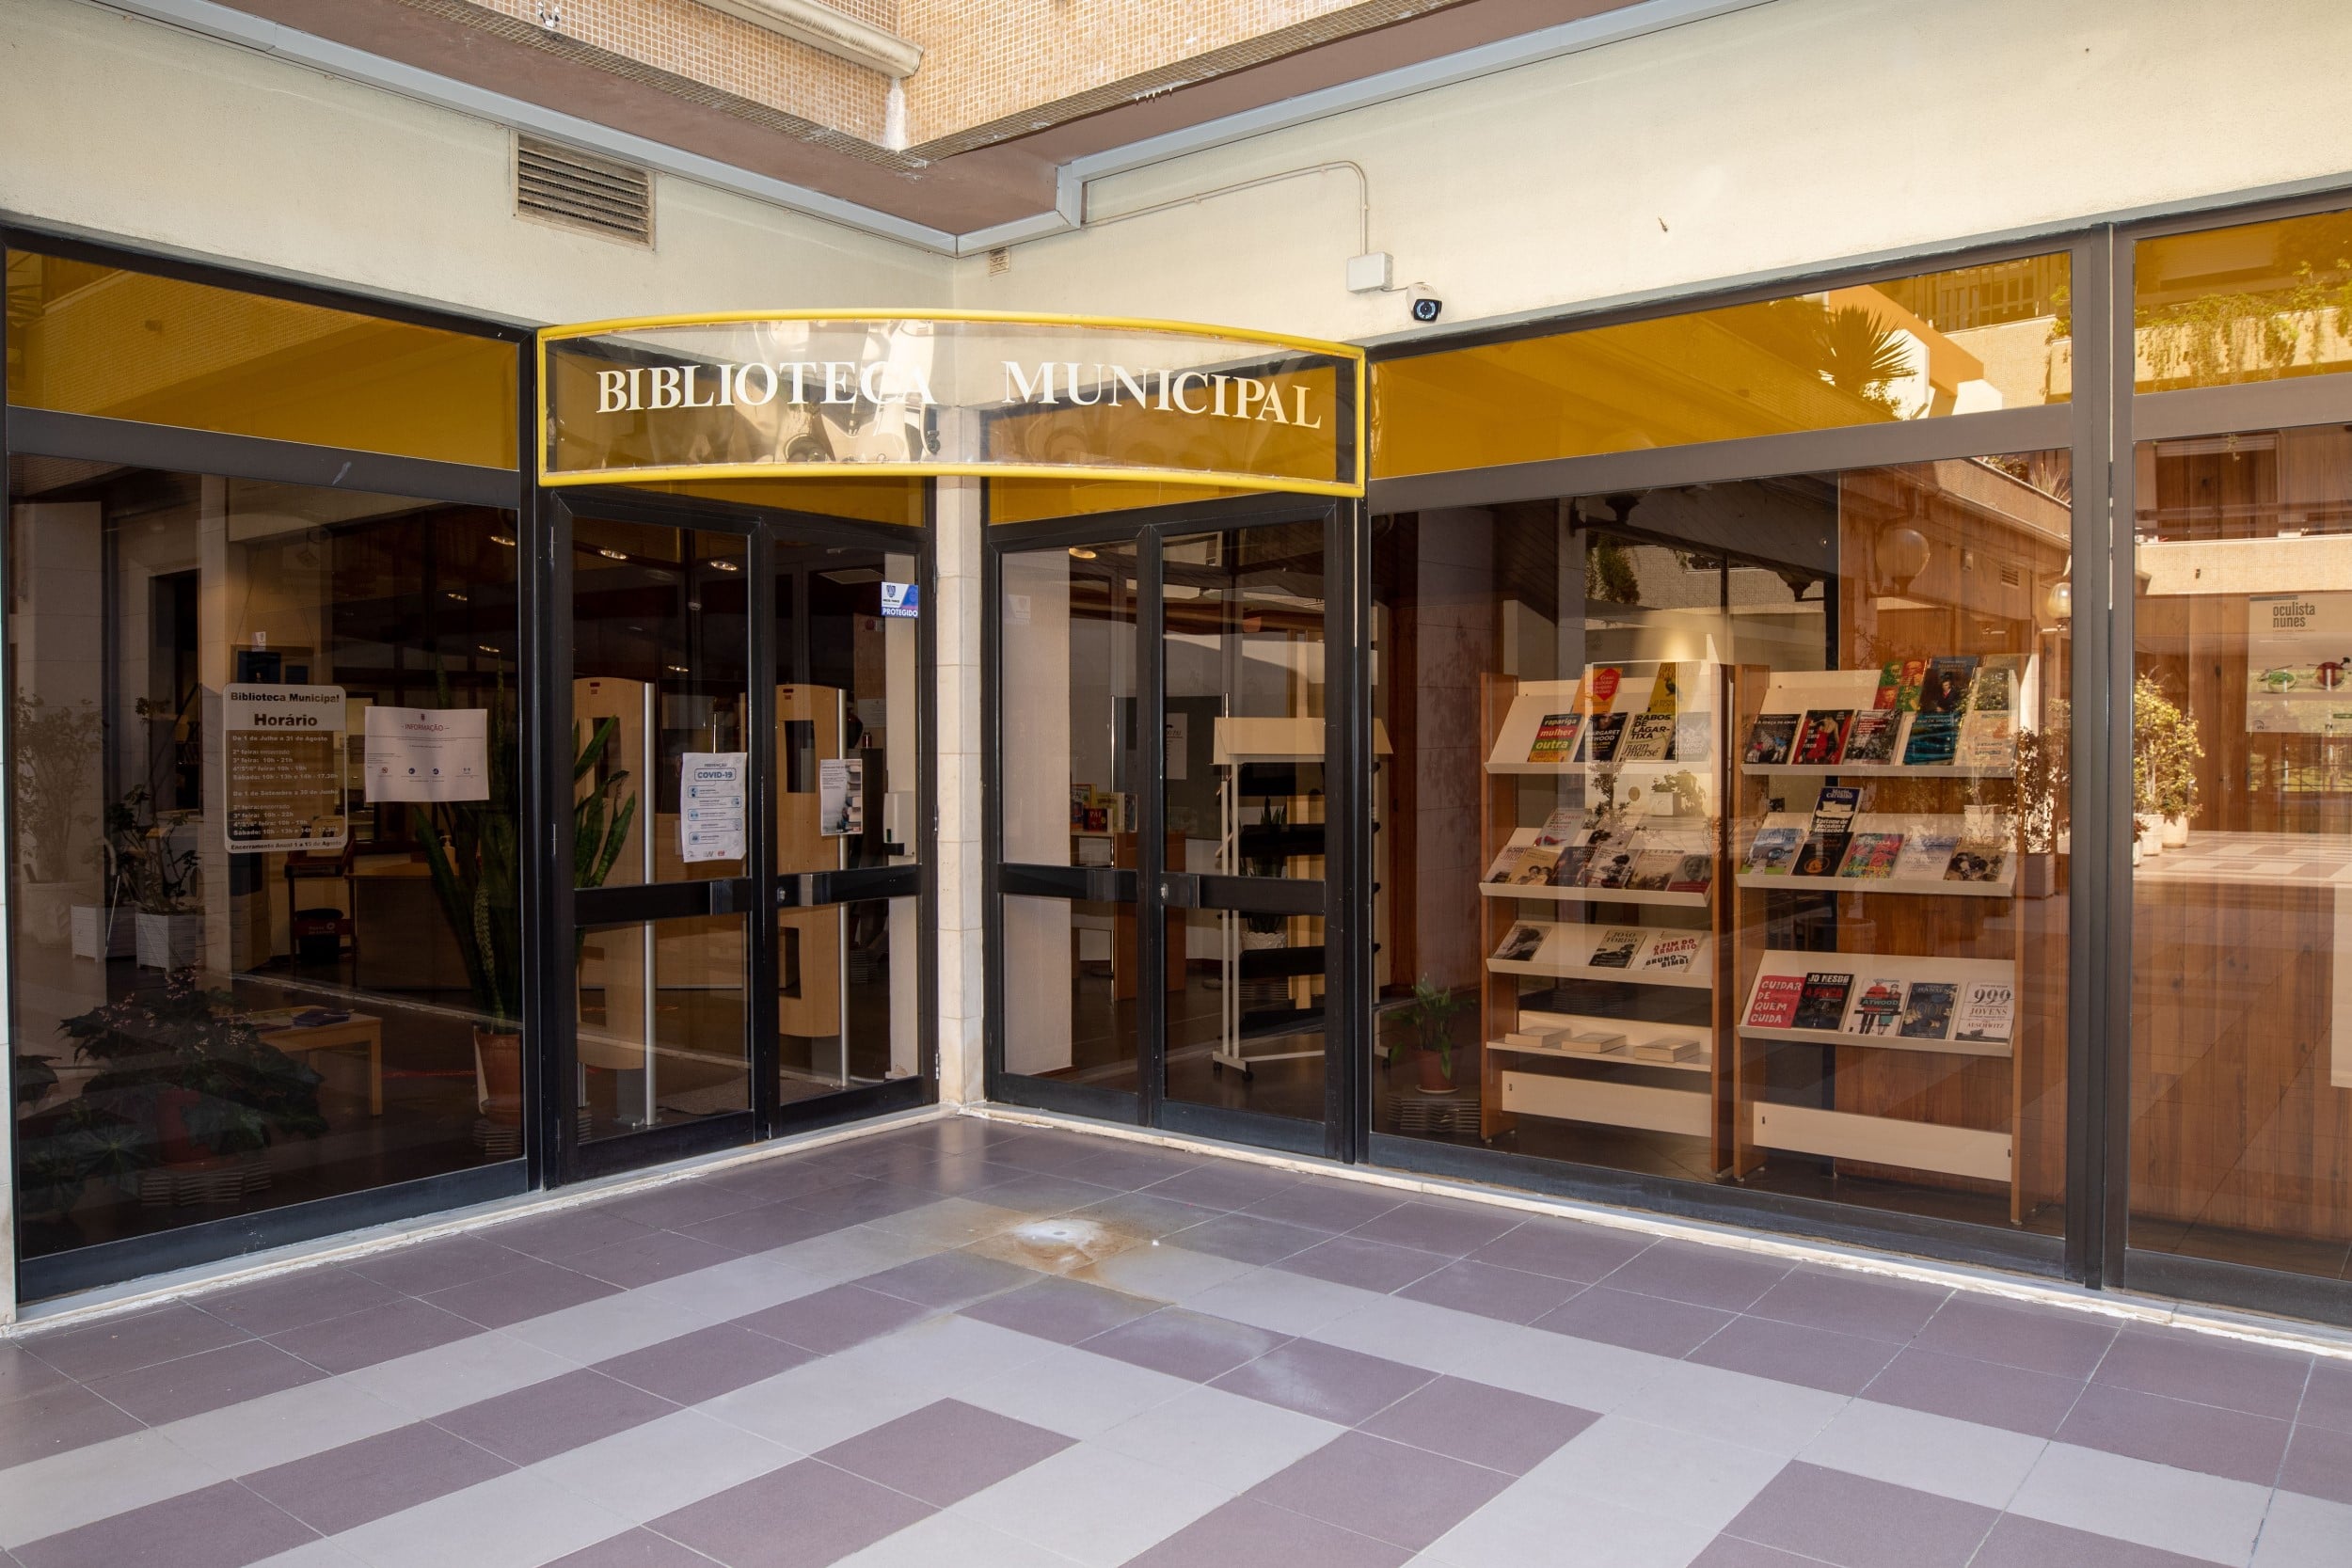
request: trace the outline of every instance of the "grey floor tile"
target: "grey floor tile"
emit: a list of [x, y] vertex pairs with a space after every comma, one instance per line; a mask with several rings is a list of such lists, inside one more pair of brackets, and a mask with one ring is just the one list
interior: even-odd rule
[[1301, 1181], [1299, 1175], [1273, 1168], [1221, 1161], [1199, 1165], [1139, 1189], [1144, 1195], [1227, 1211], [1240, 1211], [1279, 1196]]
[[[986, 1149], [987, 1157], [996, 1163], [1052, 1174], [1120, 1154], [1133, 1159], [1176, 1161], [1182, 1158], [1174, 1152], [1050, 1129], [1028, 1128]], [[1172, 1165], [1163, 1174], [1174, 1174]]]
[[2141, 1544], [2229, 1563], [2246, 1562], [2273, 1496], [2266, 1488], [2065, 1444], [2053, 1443], [2046, 1449], [2010, 1505], [2010, 1513]]
[[236, 1482], [222, 1482], [11, 1548], [23, 1568], [124, 1568], [130, 1564], [167, 1560], [176, 1568], [238, 1568], [316, 1539], [314, 1531]]
[[758, 1197], [712, 1179], [703, 1178], [670, 1182], [600, 1205], [604, 1211], [636, 1224], [674, 1230], [757, 1205]]
[[1136, 1245], [1071, 1272], [1073, 1275], [1126, 1293], [1168, 1303], [1181, 1303], [1256, 1271], [1257, 1266], [1193, 1251], [1175, 1244]]
[[[2291, 1428], [2285, 1420], [2144, 1393], [2093, 1380], [2055, 1435], [2062, 1442], [2270, 1487], [2278, 1480]], [[2352, 1441], [2344, 1446], [2352, 1454]]]
[[1274, 1348], [1214, 1380], [1212, 1386], [1343, 1425], [1362, 1422], [1430, 1381], [1432, 1374], [1427, 1370], [1312, 1340], [1295, 1339]]
[[273, 1335], [268, 1343], [330, 1373], [345, 1373], [483, 1333], [481, 1325], [414, 1297], [400, 1296], [384, 1304]]
[[1726, 1311], [1745, 1311], [1791, 1271], [1791, 1265], [1776, 1259], [1732, 1249], [1669, 1241], [1657, 1243], [1607, 1276], [1604, 1283], [1611, 1288]]
[[1554, 1310], [1534, 1321], [1533, 1326], [1549, 1332], [1667, 1356], [1682, 1356], [1696, 1349], [1733, 1321], [1734, 1313], [1622, 1291], [1603, 1285], [1585, 1289]]
[[1082, 1342], [1087, 1351], [1194, 1381], [1206, 1383], [1284, 1342], [1283, 1336], [1171, 1307], [1111, 1329]]
[[204, 1310], [255, 1336], [267, 1337], [396, 1300], [400, 1293], [390, 1287], [342, 1267], [321, 1266], [300, 1269], [285, 1275], [199, 1297], [195, 1303]]
[[18, 1465], [140, 1430], [143, 1423], [116, 1405], [60, 1376], [56, 1386], [0, 1407], [0, 1469]]
[[2312, 1424], [2341, 1432], [2352, 1432], [2352, 1361], [2323, 1359], [2315, 1362], [2296, 1418], [2299, 1422]]
[[1126, 1189], [990, 1164], [985, 1168], [986, 1180], [977, 1183], [963, 1195], [980, 1201], [1042, 1216], [1063, 1213], [1110, 1199]]
[[1798, 1462], [1786, 1466], [1725, 1529], [1726, 1533], [1851, 1568], [1960, 1568], [1968, 1563], [1999, 1514], [1994, 1510]]
[[1996, 1522], [1974, 1559], [1972, 1568], [2210, 1568], [2209, 1560], [2165, 1551], [2009, 1513]]
[[1690, 1354], [1690, 1360], [1839, 1394], [1858, 1394], [1894, 1358], [1898, 1348], [1890, 1342], [1754, 1317], [1735, 1320]]
[[919, 1189], [867, 1180], [858, 1183], [822, 1189], [785, 1200], [790, 1205], [842, 1226], [861, 1224], [894, 1216], [941, 1200], [933, 1194]]
[[625, 1531], [631, 1523], [524, 1466], [358, 1527], [335, 1538], [334, 1544], [373, 1568], [530, 1568]]
[[318, 1380], [327, 1375], [317, 1368], [261, 1340], [242, 1341], [154, 1366], [94, 1380], [88, 1388], [151, 1426], [178, 1420]]
[[510, 1270], [522, 1261], [522, 1255], [486, 1239], [498, 1233], [494, 1227], [480, 1234], [456, 1235], [411, 1244], [357, 1259], [349, 1265], [351, 1271], [409, 1295], [423, 1295]]
[[20, 1345], [0, 1343], [0, 1408], [22, 1400], [65, 1388], [72, 1380]]
[[1820, 1560], [1801, 1556], [1730, 1536], [1719, 1536], [1689, 1562], [1688, 1568], [1819, 1568]]
[[1800, 1455], [1804, 1462], [1998, 1510], [2007, 1507], [2042, 1453], [2043, 1438], [1863, 1399], [1850, 1402]]
[[594, 1370], [680, 1405], [695, 1404], [781, 1373], [813, 1359], [815, 1353], [733, 1323], [721, 1323], [677, 1336], [595, 1364]]
[[1453, 1260], [1450, 1257], [1400, 1246], [1350, 1234], [1336, 1236], [1273, 1264], [1280, 1269], [1382, 1293], [1392, 1292], [1440, 1269]]
[[246, 1333], [190, 1305], [177, 1302], [151, 1308], [102, 1319], [87, 1324], [30, 1333], [23, 1340], [24, 1347], [69, 1377], [89, 1381], [191, 1355], [248, 1339]]
[[965, 1500], [954, 1512], [1049, 1550], [1086, 1568], [1116, 1568], [1231, 1498], [1223, 1489], [1095, 1443], [1081, 1443]]
[[709, 1568], [710, 1560], [674, 1541], [641, 1527], [609, 1538], [553, 1560], [545, 1568]]
[[940, 1507], [946, 1507], [1048, 1458], [1071, 1445], [1071, 1437], [955, 1400], [944, 1400], [830, 1447], [813, 1457]]
[[2352, 1505], [2339, 1504], [2283, 1491], [2276, 1495], [2263, 1526], [2252, 1561], [2254, 1568], [2345, 1568], [2352, 1563]]
[[1072, 1212], [1069, 1217], [1108, 1227], [1139, 1243], [1163, 1239], [1218, 1216], [1226, 1211], [1152, 1195], [1150, 1190], [1124, 1193]]
[[1373, 1293], [1270, 1267], [1262, 1267], [1248, 1271], [1196, 1295], [1187, 1303], [1193, 1309], [1285, 1334], [1307, 1334], [1358, 1310], [1376, 1298]]
[[1211, 1386], [1187, 1388], [1179, 1398], [1162, 1401], [1100, 1435], [1101, 1446], [1211, 1485], [1226, 1496], [1235, 1495], [1279, 1471], [1339, 1436], [1346, 1429], [1322, 1418], [1270, 1405]]
[[1565, 1510], [1559, 1497], [1522, 1484], [1510, 1489], [1463, 1520], [1427, 1553], [1424, 1560], [1455, 1568], [1491, 1568], [1500, 1564], [1573, 1562], [1576, 1568], [1682, 1568], [1710, 1539], [1705, 1528], [1686, 1518], [1623, 1508], [1606, 1501], [1581, 1498]]
[[2093, 1382], [2280, 1418], [2293, 1418], [2301, 1401], [2313, 1358], [2307, 1354], [2226, 1339], [2214, 1336], [2136, 1323], [2124, 1325], [2093, 1376]]
[[678, 1410], [575, 1448], [531, 1466], [532, 1474], [629, 1524], [643, 1524], [732, 1486], [781, 1468], [806, 1456], [801, 1449], [763, 1439], [701, 1408]]
[[1356, 1237], [1459, 1258], [1499, 1240], [1521, 1222], [1518, 1213], [1484, 1205], [1422, 1197], [1409, 1200], [1362, 1224], [1349, 1233]]
[[527, 1465], [664, 1416], [676, 1408], [671, 1402], [585, 1368], [454, 1410], [437, 1418], [435, 1424], [516, 1465]]
[[821, 1568], [932, 1513], [929, 1504], [811, 1459], [764, 1475], [650, 1522], [648, 1528], [731, 1568]]
[[844, 1560], [844, 1568], [1073, 1568], [1070, 1560], [1005, 1531], [952, 1512], [942, 1512], [908, 1526]]
[[707, 1241], [673, 1231], [659, 1230], [559, 1259], [563, 1266], [623, 1288], [634, 1288], [723, 1264], [740, 1254]]
[[929, 1315], [931, 1308], [851, 1283], [822, 1290], [734, 1320], [741, 1326], [822, 1354], [830, 1354], [899, 1328]]
[[1626, 1264], [1652, 1244], [1652, 1238], [1644, 1234], [1570, 1221], [1537, 1218], [1528, 1220], [1469, 1255], [1474, 1260], [1582, 1283], [1593, 1283]]
[[1970, 1357], [1926, 1351], [1915, 1345], [1900, 1352], [1864, 1389], [1865, 1399], [2043, 1437], [2054, 1435], [2088, 1386], [2080, 1379], [2032, 1371]]
[[773, 1200], [680, 1227], [679, 1233], [744, 1255], [766, 1252], [811, 1239], [840, 1227], [840, 1222], [781, 1200]]
[[1159, 1309], [1158, 1304], [1083, 1281], [1047, 1276], [1006, 1294], [992, 1297], [962, 1308], [962, 1314], [977, 1320], [1066, 1345], [1075, 1344]]
[[1194, 1522], [1131, 1560], [1128, 1568], [1230, 1568], [1248, 1563], [1281, 1564], [1285, 1568], [1396, 1568], [1411, 1558], [1407, 1550], [1293, 1512], [1248, 1499], [1236, 1498]]
[[1366, 1433], [1509, 1474], [1522, 1475], [1570, 1441], [1597, 1419], [1594, 1412], [1452, 1376], [1439, 1376], [1360, 1424]]
[[508, 1461], [433, 1425], [419, 1422], [240, 1478], [250, 1490], [322, 1533], [335, 1534], [481, 1481], [514, 1467]]
[[653, 1233], [655, 1228], [623, 1217], [605, 1205], [591, 1204], [575, 1206], [487, 1227], [480, 1233], [484, 1239], [530, 1257], [551, 1260]]
[[[1703, 1435], [1735, 1434], [1740, 1444], [1790, 1457], [1815, 1439], [1850, 1402], [1845, 1396], [1692, 1362], [1671, 1363], [1643, 1386], [1626, 1407], [1645, 1421]], [[1587, 1407], [1599, 1408], [1590, 1401], [1581, 1401]]]
[[1979, 1360], [2060, 1377], [2089, 1379], [2117, 1335], [2112, 1319], [1957, 1291], [1938, 1311], [1914, 1341], [1915, 1348]]
[[1225, 1213], [1175, 1233], [1172, 1239], [1176, 1245], [1194, 1251], [1252, 1264], [1268, 1264], [1327, 1241], [1326, 1232], [1242, 1212]]
[[1427, 1546], [1511, 1484], [1504, 1474], [1352, 1431], [1298, 1461], [1244, 1494], [1251, 1499], [1283, 1508], [1414, 1551]]
[[536, 1259], [526, 1259], [511, 1269], [430, 1293], [419, 1298], [486, 1328], [501, 1328], [618, 1292], [618, 1287]]
[[1786, 1462], [1781, 1456], [1732, 1441], [1732, 1431], [1708, 1435], [1675, 1431], [1618, 1414], [1602, 1418], [1527, 1472], [1525, 1484], [1567, 1500], [1564, 1513], [1592, 1502], [1682, 1520], [1708, 1534], [1727, 1527], [1779, 1473]]
[[1869, 1275], [1853, 1271], [1801, 1266], [1778, 1282], [1749, 1310], [1756, 1316], [1900, 1344], [1912, 1341], [1933, 1317], [1951, 1292], [1943, 1288]]
[[975, 1404], [1078, 1439], [1096, 1437], [1156, 1405], [1198, 1390], [1193, 1383], [1068, 1347], [1056, 1347], [1038, 1358], [963, 1388], [958, 1396]]
[[1336, 1233], [1355, 1228], [1401, 1205], [1410, 1195], [1402, 1191], [1311, 1176], [1289, 1188], [1251, 1205], [1249, 1212], [1278, 1220]]
[[2290, 1491], [2352, 1505], [2352, 1433], [2303, 1422], [2296, 1428], [2276, 1484]]
[[1531, 1323], [1556, 1308], [1582, 1287], [1553, 1276], [1464, 1259], [1453, 1263], [1401, 1289], [1398, 1295], [1511, 1323]]

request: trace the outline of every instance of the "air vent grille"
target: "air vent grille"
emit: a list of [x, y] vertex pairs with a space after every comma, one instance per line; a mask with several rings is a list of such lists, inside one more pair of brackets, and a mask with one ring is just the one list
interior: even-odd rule
[[518, 215], [648, 246], [653, 243], [652, 179], [648, 170], [533, 137], [518, 135], [516, 146], [516, 205]]

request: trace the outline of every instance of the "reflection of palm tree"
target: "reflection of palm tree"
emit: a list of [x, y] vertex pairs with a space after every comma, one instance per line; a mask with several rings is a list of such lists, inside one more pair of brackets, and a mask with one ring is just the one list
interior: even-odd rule
[[1894, 411], [1893, 398], [1887, 384], [1912, 373], [1910, 356], [1901, 332], [1880, 322], [1866, 309], [1850, 306], [1824, 312], [1815, 330], [1815, 346], [1820, 356], [1821, 374], [1836, 388]]

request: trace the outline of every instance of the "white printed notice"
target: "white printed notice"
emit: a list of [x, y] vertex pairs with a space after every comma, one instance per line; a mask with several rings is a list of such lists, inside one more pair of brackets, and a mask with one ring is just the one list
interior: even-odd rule
[[2248, 601], [2248, 677], [2247, 729], [2252, 733], [2352, 734], [2352, 592], [2316, 592], [2299, 594], [2250, 596]]
[[822, 759], [818, 765], [820, 834], [824, 836], [862, 836], [864, 832], [864, 759]]
[[487, 709], [422, 710], [377, 705], [367, 709], [365, 723], [365, 799], [370, 802], [456, 802], [488, 800]]
[[228, 848], [232, 853], [341, 850], [349, 837], [341, 769], [345, 726], [345, 693], [340, 686], [239, 685], [225, 687], [222, 701], [224, 791]]
[[718, 753], [686, 752], [681, 757], [680, 810], [678, 823], [680, 855], [683, 862], [733, 861], [746, 855], [747, 752]]

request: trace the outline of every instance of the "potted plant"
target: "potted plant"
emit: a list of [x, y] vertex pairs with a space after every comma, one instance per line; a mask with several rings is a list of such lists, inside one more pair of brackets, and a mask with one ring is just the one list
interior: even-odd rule
[[[1417, 1087], [1423, 1093], [1445, 1093], [1454, 1089], [1452, 1020], [1472, 1005], [1472, 999], [1439, 986], [1425, 974], [1414, 983], [1411, 1001], [1401, 1012], [1409, 1029], [1417, 1071]], [[1391, 1037], [1386, 1060], [1392, 1068], [1405, 1042]]]
[[96, 801], [88, 798], [91, 772], [99, 755], [103, 727], [101, 712], [89, 702], [52, 705], [41, 695], [18, 695], [13, 710], [13, 817], [22, 847], [19, 928], [40, 940], [68, 938], [75, 919], [73, 897], [84, 891], [74, 876], [76, 831], [94, 817]]
[[2016, 737], [2015, 783], [2025, 859], [2019, 882], [2026, 897], [2048, 897], [2056, 888], [2056, 858], [2070, 817], [2071, 772], [2063, 706], [2054, 701], [2049, 729], [2020, 728]]
[[2193, 721], [2166, 695], [2154, 676], [2140, 674], [2134, 684], [2134, 812], [2146, 825], [2142, 835], [2147, 854], [2159, 854], [2167, 846], [2179, 847], [2187, 843], [2188, 819], [2198, 801], [2197, 766], [2205, 753]]
[[189, 826], [193, 813], [147, 813], [148, 792], [142, 784], [106, 809], [106, 854], [122, 891], [135, 909], [135, 950], [138, 966], [175, 972], [202, 962], [205, 919], [200, 905], [201, 879], [200, 852], [196, 847], [179, 847], [180, 835]]

